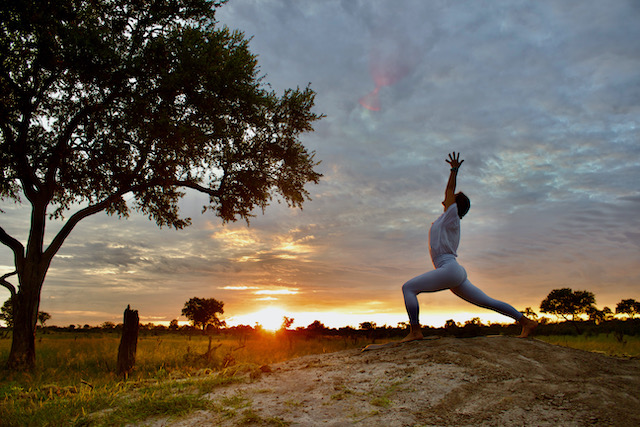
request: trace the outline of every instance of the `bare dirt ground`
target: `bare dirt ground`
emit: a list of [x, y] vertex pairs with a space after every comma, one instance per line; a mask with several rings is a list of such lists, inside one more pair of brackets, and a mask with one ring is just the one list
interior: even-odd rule
[[159, 420], [153, 425], [189, 426], [282, 425], [305, 426], [502, 426], [506, 425], [527, 426], [640, 426], [640, 361], [613, 358], [598, 354], [551, 345], [537, 340], [498, 336], [461, 339], [452, 338], [406, 343], [397, 347], [365, 352], [351, 350], [328, 354], [307, 356], [270, 366], [270, 370], [251, 382], [223, 387], [209, 395], [215, 410], [197, 412], [179, 421]]

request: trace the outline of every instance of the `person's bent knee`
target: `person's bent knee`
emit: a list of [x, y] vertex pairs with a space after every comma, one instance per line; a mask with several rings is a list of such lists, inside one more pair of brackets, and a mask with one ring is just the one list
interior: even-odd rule
[[409, 294], [415, 294], [415, 292], [412, 287], [411, 284], [411, 280], [406, 282], [402, 285], [402, 291], [404, 295]]

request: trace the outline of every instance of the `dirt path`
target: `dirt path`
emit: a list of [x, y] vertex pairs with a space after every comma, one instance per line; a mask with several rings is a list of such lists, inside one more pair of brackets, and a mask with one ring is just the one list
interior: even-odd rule
[[189, 426], [281, 425], [310, 426], [487, 426], [583, 426], [587, 425], [640, 426], [640, 361], [616, 359], [597, 354], [550, 345], [540, 341], [503, 337], [479, 337], [466, 339], [444, 338], [438, 340], [408, 343], [397, 347], [362, 353], [356, 350], [302, 357], [270, 367], [273, 371], [248, 384], [239, 384], [222, 388], [209, 395], [216, 410], [198, 412], [178, 422], [159, 422], [154, 425]]

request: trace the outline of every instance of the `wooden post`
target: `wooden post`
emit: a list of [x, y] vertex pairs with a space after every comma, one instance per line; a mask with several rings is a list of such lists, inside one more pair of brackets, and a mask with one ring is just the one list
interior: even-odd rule
[[139, 329], [139, 318], [137, 310], [131, 310], [129, 304], [124, 313], [124, 322], [121, 340], [119, 347], [117, 365], [118, 374], [123, 375], [126, 379], [133, 369], [134, 369], [137, 346], [137, 342]]

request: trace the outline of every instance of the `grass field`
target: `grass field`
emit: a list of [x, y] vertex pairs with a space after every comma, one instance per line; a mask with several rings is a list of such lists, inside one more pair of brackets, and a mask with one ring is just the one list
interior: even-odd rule
[[[297, 337], [290, 339], [270, 334], [252, 335], [245, 337], [212, 337], [210, 358], [205, 357], [210, 345], [209, 337], [199, 335], [166, 334], [157, 336], [140, 336], [138, 343], [136, 369], [126, 381], [115, 374], [119, 336], [115, 333], [58, 332], [37, 337], [37, 368], [28, 374], [0, 370], [0, 426], [120, 425], [147, 419], [153, 416], [179, 416], [197, 409], [222, 410], [219, 406], [204, 398], [205, 394], [215, 387], [257, 376], [265, 366], [299, 356], [364, 347], [370, 340], [333, 337]], [[537, 338], [550, 343], [617, 356], [640, 357], [640, 338], [627, 336], [617, 339], [612, 333], [588, 336], [541, 336]], [[10, 340], [3, 338], [0, 342], [0, 359], [4, 361], [8, 355]], [[266, 424], [278, 425], [278, 420], [266, 420]]]
[[[258, 365], [273, 363], [306, 354], [335, 351], [353, 347], [353, 342], [337, 338], [305, 339], [290, 340], [277, 338], [272, 334], [266, 334], [244, 338], [212, 336], [213, 355], [208, 361], [203, 355], [207, 352], [209, 345], [209, 336], [199, 335], [165, 334], [158, 336], [140, 336], [138, 342], [136, 366], [132, 379], [156, 378], [172, 374], [179, 375], [190, 375], [203, 368], [217, 369], [238, 364], [250, 363]], [[116, 333], [84, 333], [62, 333], [46, 334], [37, 338], [37, 368], [32, 377], [34, 384], [46, 380], [76, 385], [80, 380], [98, 384], [115, 380], [116, 361], [120, 336]], [[6, 360], [10, 345], [10, 339], [0, 340], [0, 358]]]
[[587, 351], [600, 353], [616, 357], [629, 357], [636, 358], [640, 357], [640, 336], [625, 336], [616, 338], [615, 334], [598, 334], [589, 336], [585, 335], [562, 335], [536, 336], [536, 338], [551, 344], [563, 346]]
[[[157, 414], [176, 415], [210, 405], [202, 396], [210, 388], [259, 374], [261, 367], [303, 355], [337, 351], [362, 346], [369, 342], [333, 337], [299, 338], [290, 339], [272, 334], [253, 335], [248, 337], [212, 337], [210, 357], [206, 357], [210, 344], [209, 337], [201, 335], [166, 334], [157, 336], [141, 336], [138, 341], [136, 368], [126, 381], [115, 374], [119, 338], [118, 334], [70, 332], [45, 334], [37, 338], [37, 367], [33, 372], [26, 374], [0, 370], [0, 426], [119, 425], [129, 421], [142, 420]], [[7, 360], [10, 345], [10, 339], [1, 339], [0, 344], [0, 360]], [[107, 410], [99, 419], [88, 415]], [[132, 393], [136, 394], [136, 399], [126, 399]]]

